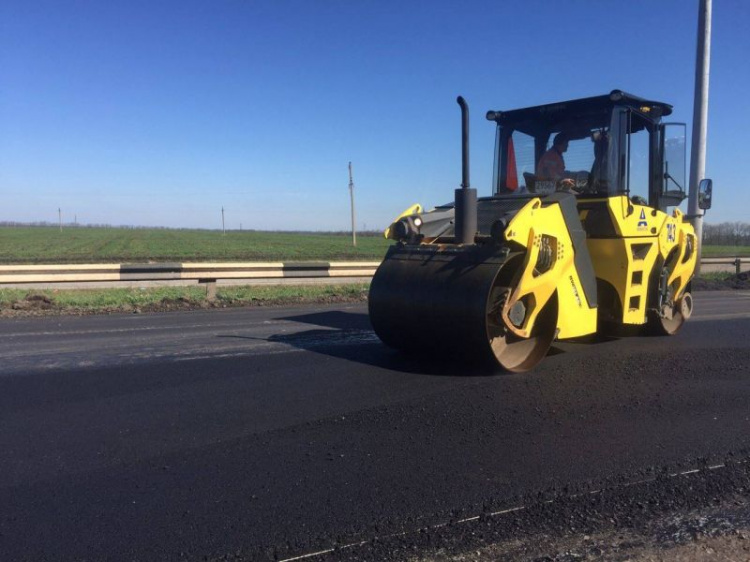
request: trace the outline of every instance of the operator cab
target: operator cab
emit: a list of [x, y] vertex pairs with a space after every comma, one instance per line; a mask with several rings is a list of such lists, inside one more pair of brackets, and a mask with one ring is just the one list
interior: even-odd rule
[[[486, 118], [497, 123], [496, 141], [492, 191], [494, 197], [542, 196], [558, 191], [567, 191], [576, 195], [577, 199], [593, 200], [626, 194], [634, 203], [664, 210], [669, 206], [677, 206], [685, 198], [686, 169], [685, 123], [664, 124], [660, 120], [672, 113], [672, 107], [666, 103], [651, 101], [616, 90], [607, 95], [580, 99], [509, 111], [489, 111]], [[544, 177], [540, 174], [539, 162], [543, 155], [552, 148], [555, 136], [561, 133], [568, 140], [567, 149], [562, 154], [565, 171], [560, 177]]]

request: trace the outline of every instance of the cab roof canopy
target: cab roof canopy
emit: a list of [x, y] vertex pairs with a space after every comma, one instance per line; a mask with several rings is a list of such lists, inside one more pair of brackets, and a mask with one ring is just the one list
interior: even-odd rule
[[620, 90], [614, 90], [609, 94], [507, 111], [488, 111], [486, 116], [488, 120], [535, 137], [548, 135], [552, 132], [574, 130], [580, 128], [598, 127], [608, 125], [608, 117], [613, 107], [618, 106], [631, 107], [646, 117], [655, 121], [672, 113], [672, 106], [662, 102], [647, 100]]

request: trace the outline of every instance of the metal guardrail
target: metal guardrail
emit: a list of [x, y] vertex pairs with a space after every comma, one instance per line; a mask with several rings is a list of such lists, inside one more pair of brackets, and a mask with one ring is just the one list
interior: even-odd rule
[[704, 266], [711, 265], [731, 265], [735, 266], [735, 274], [741, 274], [743, 264], [750, 264], [750, 258], [732, 257], [727, 257], [725, 258], [702, 258], [700, 264], [702, 270]]
[[[372, 278], [380, 262], [312, 262], [262, 262], [190, 263], [122, 264], [0, 265], [0, 286], [11, 284], [42, 284], [108, 282], [161, 281], [196, 281], [206, 286], [209, 295], [215, 292], [216, 280], [254, 280], [336, 278]], [[750, 258], [728, 257], [724, 258], [703, 258], [700, 266], [734, 266], [736, 273], [740, 273], [743, 265], [750, 265]]]
[[0, 265], [0, 285], [110, 282], [157, 281], [195, 281], [206, 286], [208, 297], [214, 297], [216, 289], [216, 281], [229, 279], [268, 280], [294, 278], [303, 279], [326, 278], [372, 278], [380, 262], [232, 262], [228, 263], [185, 263], [42, 265]]

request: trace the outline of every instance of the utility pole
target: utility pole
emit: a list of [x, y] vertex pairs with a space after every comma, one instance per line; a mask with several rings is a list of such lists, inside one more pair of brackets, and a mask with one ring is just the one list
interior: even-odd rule
[[348, 165], [349, 171], [349, 187], [351, 203], [351, 214], [352, 236], [352, 243], [356, 248], [356, 237], [355, 214], [354, 189], [354, 185], [352, 171], [352, 165], [350, 161]]
[[61, 212], [61, 208], [58, 208], [59, 225], [59, 229], [61, 233], [62, 231], [62, 223]]
[[224, 236], [225, 234], [225, 214], [223, 205], [221, 210], [222, 216], [222, 232]]
[[708, 98], [710, 61], [711, 25], [712, 0], [699, 0], [698, 28], [696, 58], [695, 88], [692, 137], [688, 208], [688, 217], [695, 230], [698, 249], [696, 273], [699, 272], [702, 249], [703, 219], [703, 211], [698, 208], [698, 186], [705, 174]]

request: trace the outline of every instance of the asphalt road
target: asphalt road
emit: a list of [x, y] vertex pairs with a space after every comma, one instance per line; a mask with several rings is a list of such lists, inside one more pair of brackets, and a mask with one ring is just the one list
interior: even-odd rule
[[533, 373], [491, 376], [466, 371], [459, 362], [406, 357], [383, 346], [370, 329], [365, 306], [243, 309], [160, 314], [14, 319], [0, 321], [0, 560], [284, 559], [425, 528], [521, 505], [532, 497], [571, 495], [615, 483], [632, 483], [658, 471], [682, 471], [750, 452], [750, 294], [742, 292], [697, 293], [696, 314], [674, 338], [629, 337], [595, 344], [559, 344]]

